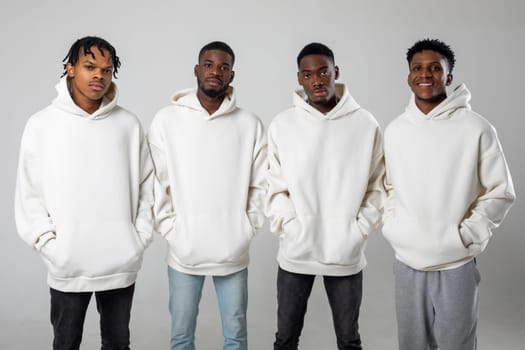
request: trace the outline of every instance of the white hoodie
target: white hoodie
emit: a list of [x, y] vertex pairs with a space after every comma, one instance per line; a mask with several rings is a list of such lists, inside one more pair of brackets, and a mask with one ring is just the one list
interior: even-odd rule
[[494, 127], [482, 117], [472, 111], [469, 104], [470, 91], [462, 85], [426, 115], [418, 109], [413, 94], [408, 106], [403, 114], [390, 123], [385, 132], [386, 187], [388, 195], [385, 211], [384, 235], [394, 248], [397, 259], [417, 270], [429, 271], [455, 268], [468, 262], [485, 249], [493, 229], [501, 223], [515, 198], [512, 180]]
[[229, 87], [226, 96], [219, 109], [211, 115], [202, 107], [196, 95], [196, 89], [188, 89], [175, 94], [171, 105], [160, 110], [154, 118], [148, 136], [156, 171], [155, 196], [155, 207], [157, 230], [167, 239], [169, 246], [167, 261], [169, 266], [184, 273], [200, 275], [227, 275], [246, 268], [249, 261], [249, 247], [256, 228], [260, 228], [264, 223], [263, 207], [265, 188], [264, 173], [267, 167], [266, 156], [266, 141], [262, 123], [256, 116], [237, 107], [233, 87]]
[[368, 234], [376, 228], [380, 221], [383, 196], [381, 180], [384, 172], [382, 137], [379, 125], [372, 115], [357, 104], [343, 84], [336, 84], [336, 95], [340, 100], [330, 112], [323, 114], [308, 104], [303, 90], [296, 91], [293, 96], [294, 107], [276, 116], [268, 130], [268, 151], [269, 169], [267, 180], [269, 185], [266, 201], [266, 215], [271, 219], [271, 231], [280, 233], [280, 243], [278, 259], [281, 268], [294, 273], [341, 276], [355, 274], [363, 269], [366, 264], [364, 249]]
[[152, 238], [153, 168], [146, 138], [137, 117], [117, 105], [118, 90], [113, 82], [99, 109], [90, 115], [75, 104], [68, 90], [67, 78], [63, 77], [56, 87], [58, 95], [51, 105], [32, 116], [27, 123], [22, 137], [15, 197], [15, 216], [18, 232], [22, 239], [41, 253], [48, 268], [48, 284], [54, 289], [73, 292], [106, 290], [125, 287], [134, 283], [142, 261], [143, 251]]

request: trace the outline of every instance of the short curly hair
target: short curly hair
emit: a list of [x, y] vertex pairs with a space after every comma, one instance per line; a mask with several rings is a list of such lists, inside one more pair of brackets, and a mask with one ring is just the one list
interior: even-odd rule
[[409, 66], [415, 54], [427, 50], [434, 51], [442, 55], [447, 61], [450, 69], [450, 73], [452, 73], [456, 61], [455, 59], [455, 55], [450, 46], [443, 42], [437, 39], [428, 39], [428, 38], [416, 42], [413, 46], [408, 49], [406, 55]]
[[235, 60], [235, 56], [234, 52], [230, 46], [224, 42], [220, 41], [213, 41], [203, 46], [199, 52], [198, 57], [199, 63], [204, 52], [213, 50], [217, 50], [222, 51], [228, 54], [232, 59], [232, 65], [234, 64]]
[[314, 42], [305, 46], [300, 52], [297, 57], [297, 65], [299, 66], [301, 61], [303, 57], [310, 55], [318, 54], [321, 55], [326, 56], [331, 62], [335, 64], [334, 54], [332, 50], [324, 44], [316, 42]]

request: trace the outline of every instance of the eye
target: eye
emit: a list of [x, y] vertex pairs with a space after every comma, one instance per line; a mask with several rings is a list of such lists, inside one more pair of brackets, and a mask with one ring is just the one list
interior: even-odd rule
[[325, 76], [329, 75], [329, 74], [328, 70], [321, 71], [321, 76]]
[[309, 73], [305, 73], [304, 75], [303, 73], [303, 78], [306, 79], [307, 79], [311, 78], [311, 74]]
[[204, 67], [207, 68], [211, 68], [211, 63], [204, 63]]
[[440, 66], [436, 65], [437, 66], [432, 66], [431, 69], [432, 71], [437, 72], [442, 70]]
[[229, 71], [229, 67], [227, 66], [221, 66], [220, 69], [221, 71], [225, 72]]
[[87, 70], [92, 71], [94, 68], [95, 67], [91, 65], [87, 65], [86, 68]]
[[109, 74], [108, 75], [112, 73], [112, 69], [111, 68], [107, 68], [103, 70], [104, 75], [105, 74]]

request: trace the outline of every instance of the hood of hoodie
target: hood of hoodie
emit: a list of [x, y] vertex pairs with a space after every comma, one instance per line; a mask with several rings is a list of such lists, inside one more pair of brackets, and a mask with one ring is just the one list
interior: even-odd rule
[[92, 114], [90, 114], [79, 107], [73, 100], [70, 93], [69, 84], [69, 79], [65, 75], [55, 87], [58, 95], [52, 102], [55, 107], [68, 113], [81, 117], [93, 120], [106, 118], [117, 104], [118, 96], [118, 89], [114, 82], [112, 82], [108, 90], [104, 96], [101, 104], [98, 110], [97, 110]]
[[293, 94], [293, 103], [295, 107], [302, 109], [314, 117], [327, 120], [337, 119], [348, 115], [360, 109], [360, 107], [350, 94], [345, 84], [341, 84], [337, 83], [335, 86], [335, 94], [338, 100], [336, 106], [331, 110], [325, 114], [313, 107], [308, 102], [308, 98], [305, 91], [301, 88], [296, 90]]
[[405, 110], [410, 116], [414, 116], [419, 120], [423, 119], [432, 120], [445, 120], [451, 118], [456, 110], [463, 108], [471, 109], [469, 102], [471, 98], [471, 94], [464, 83], [455, 88], [453, 92], [444, 100], [432, 110], [428, 114], [424, 114], [417, 106], [415, 102], [415, 95], [412, 93], [409, 103]]
[[203, 117], [209, 120], [228, 114], [236, 109], [236, 100], [235, 91], [233, 87], [229, 86], [225, 94], [225, 97], [219, 108], [214, 113], [210, 115], [204, 108], [201, 104], [197, 97], [197, 88], [193, 88], [182, 90], [174, 94], [171, 101], [175, 105], [191, 109], [197, 111], [202, 112]]

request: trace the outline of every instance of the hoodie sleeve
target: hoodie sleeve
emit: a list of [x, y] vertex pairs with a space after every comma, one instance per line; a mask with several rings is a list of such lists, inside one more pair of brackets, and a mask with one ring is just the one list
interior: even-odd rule
[[257, 132], [252, 161], [250, 184], [248, 195], [247, 210], [248, 216], [254, 228], [258, 229], [262, 227], [264, 223], [264, 201], [266, 193], [266, 179], [265, 177], [267, 169], [267, 143], [263, 125], [259, 120], [257, 126]]
[[151, 154], [155, 170], [154, 183], [154, 223], [155, 231], [165, 236], [171, 231], [176, 215], [172, 202], [168, 168], [162, 135], [160, 131], [157, 127], [157, 123], [154, 121], [151, 126], [148, 136]]
[[481, 189], [479, 195], [472, 204], [466, 217], [462, 222], [459, 229], [463, 242], [467, 247], [473, 244], [478, 247], [480, 252], [484, 250], [492, 234], [492, 229], [497, 228], [501, 223], [507, 214], [515, 199], [515, 193], [513, 183], [511, 177], [501, 146], [494, 128], [491, 126], [481, 135], [480, 142], [480, 156], [478, 164], [478, 176]]
[[363, 233], [368, 234], [378, 227], [381, 221], [381, 210], [384, 202], [385, 194], [383, 184], [385, 170], [383, 146], [382, 135], [380, 130], [378, 127], [375, 134], [373, 156], [370, 166], [370, 173], [367, 188], [362, 201], [360, 209], [357, 216], [357, 221]]
[[15, 197], [15, 220], [18, 233], [24, 241], [39, 252], [50, 240], [55, 239], [55, 235], [56, 229], [51, 217], [45, 205], [38, 179], [39, 172], [37, 158], [36, 154], [29, 145], [34, 140], [34, 136], [31, 131], [32, 129], [29, 124], [27, 125], [22, 138], [16, 182]]
[[151, 242], [153, 238], [153, 225], [154, 219], [153, 214], [154, 196], [153, 192], [154, 178], [154, 169], [147, 140], [141, 128], [140, 162], [140, 173], [139, 196], [139, 200], [135, 225], [135, 226], [146, 248]]
[[288, 186], [282, 174], [281, 162], [278, 149], [271, 125], [268, 131], [268, 170], [266, 175], [268, 187], [265, 202], [265, 214], [270, 220], [270, 231], [277, 233], [282, 233], [285, 224], [294, 219], [296, 215], [295, 207], [289, 196]]

